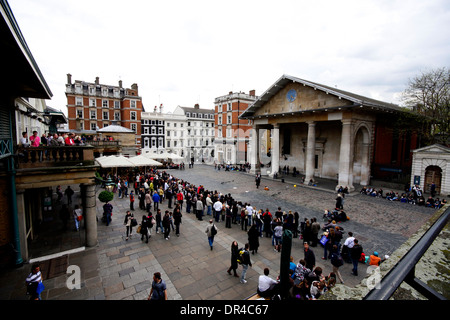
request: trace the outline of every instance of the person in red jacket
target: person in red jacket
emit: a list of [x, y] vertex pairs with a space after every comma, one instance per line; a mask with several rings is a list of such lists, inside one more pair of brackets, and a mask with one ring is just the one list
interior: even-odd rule
[[73, 138], [73, 133], [69, 133], [67, 137], [65, 139], [65, 145], [67, 146], [71, 146], [75, 144]]

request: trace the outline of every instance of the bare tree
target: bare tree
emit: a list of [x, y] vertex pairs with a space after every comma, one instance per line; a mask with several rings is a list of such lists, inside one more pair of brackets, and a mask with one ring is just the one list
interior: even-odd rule
[[408, 86], [403, 93], [403, 100], [407, 106], [425, 117], [424, 125], [421, 132], [430, 144], [435, 143], [440, 143], [445, 145], [449, 145], [450, 115], [450, 70], [445, 67], [423, 72], [409, 81]]

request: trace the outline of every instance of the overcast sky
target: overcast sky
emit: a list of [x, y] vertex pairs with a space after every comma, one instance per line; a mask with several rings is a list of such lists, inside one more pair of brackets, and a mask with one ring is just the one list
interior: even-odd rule
[[164, 104], [164, 111], [172, 111], [178, 105], [191, 107], [198, 102], [201, 108], [214, 108], [214, 98], [233, 92], [248, 92], [254, 88], [259, 96], [284, 74], [331, 86], [376, 99], [400, 104], [399, 96], [406, 87], [409, 79], [431, 68], [450, 67], [450, 0], [342, 0], [288, 1], [242, 0], [238, 1], [190, 0], [157, 1], [147, 0], [9, 0], [10, 6], [28, 45], [53, 94], [47, 105], [67, 113], [65, 93], [66, 73], [72, 74], [72, 79], [93, 82], [98, 75], [101, 84], [118, 85], [119, 79], [127, 89], [136, 82], [146, 111], [152, 111], [154, 106]]

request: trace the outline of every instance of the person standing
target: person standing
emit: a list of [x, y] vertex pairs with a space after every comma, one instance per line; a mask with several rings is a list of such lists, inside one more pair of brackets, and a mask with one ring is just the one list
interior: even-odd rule
[[124, 221], [124, 225], [126, 226], [126, 240], [128, 240], [128, 238], [132, 236], [132, 223], [131, 223], [133, 218], [134, 218], [133, 214], [129, 211], [127, 211], [126, 214]]
[[73, 189], [71, 189], [70, 184], [66, 189], [64, 193], [67, 197], [67, 202], [69, 205], [72, 204], [72, 197], [74, 193]]
[[129, 199], [130, 203], [130, 210], [133, 210], [134, 212], [134, 209], [135, 195], [133, 191], [132, 192], [131, 190]]
[[159, 233], [159, 229], [161, 229], [162, 234], [164, 232], [164, 228], [162, 226], [162, 218], [160, 209], [158, 209], [156, 213], [156, 231], [157, 235]]
[[204, 220], [202, 219], [204, 207], [203, 204], [201, 197], [200, 195], [197, 199], [196, 204], [196, 216], [199, 221], [200, 221]]
[[154, 204], [154, 209], [155, 211], [159, 209], [160, 196], [159, 196], [157, 191], [155, 190], [153, 193], [152, 199]]
[[312, 247], [316, 247], [318, 242], [318, 234], [321, 228], [320, 223], [316, 221], [318, 220], [316, 218], [312, 218], [311, 221], [312, 222], [311, 225], [311, 245]]
[[182, 221], [182, 214], [179, 206], [177, 205], [173, 213], [173, 217], [176, 230], [175, 231], [175, 232], [177, 236], [178, 237], [180, 233], [180, 225]]
[[140, 233], [141, 233], [141, 241], [143, 241], [145, 235], [146, 239], [146, 243], [148, 243], [149, 237], [148, 232], [149, 234], [149, 226], [151, 222], [150, 221], [150, 217], [146, 215], [143, 215], [142, 217]]
[[207, 233], [209, 245], [210, 245], [210, 250], [213, 250], [213, 245], [215, 233], [216, 235], [218, 230], [217, 228], [214, 224], [212, 219], [210, 219], [210, 223], [207, 228], [205, 232]]
[[256, 183], [256, 187], [259, 188], [261, 181], [261, 176], [260, 174], [256, 174], [255, 183]]
[[[74, 218], [76, 231], [79, 231], [80, 223], [80, 222], [83, 216], [82, 215], [82, 211], [79, 205], [75, 205], [74, 211], [73, 212], [73, 216]], [[80, 216], [81, 218], [79, 218]]]
[[146, 191], [145, 194], [145, 206], [147, 213], [150, 213], [151, 209], [151, 205], [152, 201], [151, 196], [149, 192], [150, 191]]
[[43, 285], [40, 267], [38, 264], [33, 264], [31, 271], [27, 278], [26, 277], [27, 294], [30, 295], [30, 300], [41, 300], [41, 296], [40, 295], [43, 289]]
[[155, 272], [157, 273], [154, 273], [152, 285], [148, 299], [149, 300], [167, 300], [167, 294], [166, 285], [159, 272]]
[[248, 236], [249, 250], [251, 250], [253, 255], [254, 254], [258, 252], [257, 251], [259, 247], [259, 238], [260, 236], [257, 225], [254, 223], [250, 228], [248, 232]]
[[218, 222], [220, 221], [220, 216], [222, 209], [223, 205], [221, 201], [219, 199], [214, 203], [213, 207], [215, 214], [215, 221]]
[[179, 192], [177, 194], [177, 199], [178, 203], [180, 206], [180, 211], [182, 210], [183, 202], [184, 198], [183, 193], [180, 189]]
[[240, 282], [244, 284], [247, 283], [247, 279], [246, 281], [245, 278], [249, 265], [251, 267], [252, 265], [249, 252], [249, 245], [247, 242], [244, 247], [243, 259], [242, 263], [243, 269], [240, 280]]
[[350, 255], [352, 262], [353, 266], [352, 270], [352, 274], [356, 276], [358, 275], [358, 266], [359, 260], [363, 251], [363, 249], [361, 245], [359, 244], [358, 239], [354, 239], [354, 244], [352, 248], [350, 250]]
[[105, 220], [107, 227], [110, 224], [111, 220], [112, 213], [113, 209], [113, 206], [108, 202], [106, 202], [103, 206]]
[[239, 249], [237, 241], [233, 241], [231, 247], [231, 264], [228, 270], [227, 269], [227, 273], [231, 275], [231, 270], [233, 270], [234, 276], [234, 277], [238, 277], [236, 270], [237, 270], [238, 266], [238, 262], [237, 260], [239, 256]]
[[304, 253], [305, 267], [309, 269], [309, 270], [313, 270], [315, 266], [315, 257], [314, 253], [309, 247], [309, 246], [308, 242], [304, 242]]

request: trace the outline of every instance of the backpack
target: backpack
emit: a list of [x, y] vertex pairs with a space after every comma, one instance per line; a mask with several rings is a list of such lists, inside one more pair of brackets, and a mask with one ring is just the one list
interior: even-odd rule
[[211, 235], [214, 236], [217, 234], [217, 229], [213, 223], [213, 225], [211, 229]]

